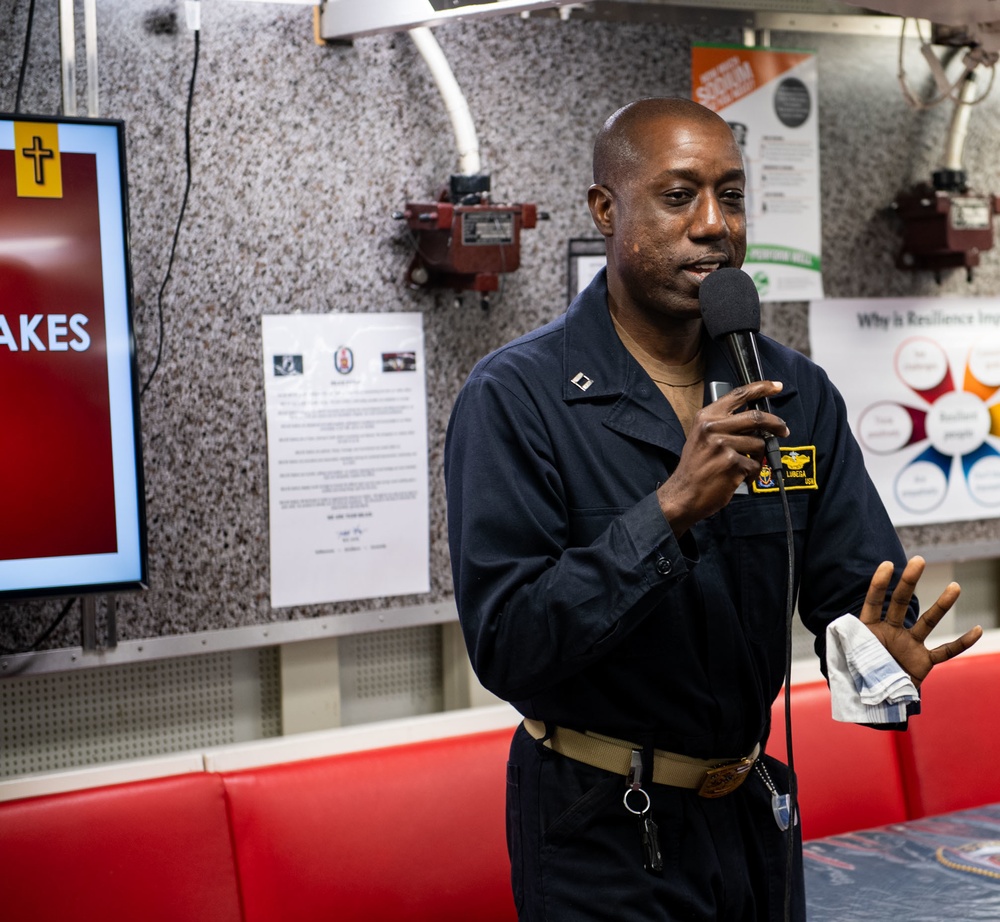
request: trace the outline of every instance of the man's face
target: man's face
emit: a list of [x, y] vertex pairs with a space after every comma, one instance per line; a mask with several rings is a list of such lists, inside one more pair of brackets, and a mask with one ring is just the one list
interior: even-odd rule
[[744, 199], [745, 178], [740, 151], [727, 125], [723, 122], [658, 117], [646, 122], [636, 143], [639, 155], [611, 192], [605, 220], [612, 233], [608, 238], [609, 290], [616, 303], [624, 309], [640, 311], [653, 321], [656, 314], [666, 319], [686, 320], [700, 316], [698, 293], [701, 280], [715, 268], [742, 265], [746, 250]]

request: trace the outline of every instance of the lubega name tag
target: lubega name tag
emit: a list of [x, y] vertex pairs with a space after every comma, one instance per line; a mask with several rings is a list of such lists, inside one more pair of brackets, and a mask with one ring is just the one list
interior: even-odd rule
[[[798, 447], [782, 447], [781, 456], [785, 490], [818, 490], [818, 484], [816, 474], [816, 446], [800, 446]], [[753, 493], [767, 493], [778, 492], [779, 488], [771, 468], [765, 463], [762, 467], [760, 473], [752, 484]]]

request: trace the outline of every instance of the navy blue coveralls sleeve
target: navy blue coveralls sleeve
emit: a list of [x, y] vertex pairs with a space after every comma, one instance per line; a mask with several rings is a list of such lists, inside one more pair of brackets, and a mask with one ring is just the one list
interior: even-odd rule
[[[445, 452], [449, 537], [458, 610], [474, 669], [483, 685], [538, 721], [623, 738], [648, 740], [657, 748], [701, 758], [744, 755], [768, 736], [770, 707], [783, 681], [787, 554], [782, 506], [777, 493], [738, 493], [722, 511], [697, 524], [678, 542], [661, 512], [655, 491], [675, 470], [685, 438], [672, 407], [613, 331], [603, 271], [560, 318], [496, 351], [478, 363], [458, 397], [449, 425]], [[823, 658], [825, 625], [844, 613], [859, 613], [872, 573], [882, 560], [906, 563], [900, 543], [864, 468], [841, 398], [823, 371], [800, 354], [760, 336], [761, 361], [767, 376], [785, 385], [771, 406], [791, 430], [782, 449], [810, 448], [815, 462], [815, 488], [788, 491], [793, 524], [799, 613]], [[733, 375], [719, 346], [705, 339], [706, 389], [712, 380], [733, 382]]]

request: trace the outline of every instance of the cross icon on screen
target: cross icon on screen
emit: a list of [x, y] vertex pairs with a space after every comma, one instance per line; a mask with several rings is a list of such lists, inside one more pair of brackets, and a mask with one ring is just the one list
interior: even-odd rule
[[22, 156], [34, 158], [34, 179], [36, 184], [40, 185], [44, 185], [44, 160], [53, 158], [54, 152], [50, 149], [43, 148], [41, 136], [34, 135], [32, 141], [32, 147], [22, 148]]

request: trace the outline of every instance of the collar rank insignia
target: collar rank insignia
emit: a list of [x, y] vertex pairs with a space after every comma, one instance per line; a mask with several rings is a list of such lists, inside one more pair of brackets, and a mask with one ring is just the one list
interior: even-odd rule
[[[816, 474], [816, 446], [800, 446], [798, 447], [782, 447], [781, 456], [785, 490], [818, 490], [818, 484]], [[773, 493], [779, 490], [777, 482], [770, 467], [765, 463], [752, 485], [753, 493]]]

